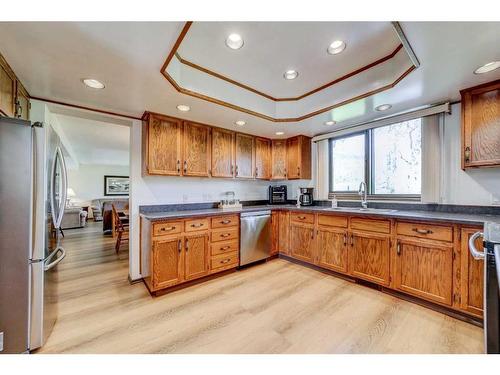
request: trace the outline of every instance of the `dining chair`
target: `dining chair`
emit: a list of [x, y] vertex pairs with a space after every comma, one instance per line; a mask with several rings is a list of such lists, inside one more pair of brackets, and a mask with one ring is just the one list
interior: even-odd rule
[[114, 204], [112, 204], [112, 213], [114, 218], [115, 226], [115, 230], [117, 234], [115, 248], [117, 255], [119, 252], [122, 241], [127, 243], [129, 240], [129, 226], [128, 219], [126, 223], [120, 216]]

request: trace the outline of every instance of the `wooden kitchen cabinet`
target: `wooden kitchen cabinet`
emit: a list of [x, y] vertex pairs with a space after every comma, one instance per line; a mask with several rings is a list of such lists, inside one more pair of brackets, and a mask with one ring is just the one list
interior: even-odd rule
[[183, 264], [183, 253], [182, 249], [183, 245], [183, 238], [180, 236], [173, 236], [155, 240], [154, 239], [152, 246], [152, 270], [151, 277], [152, 285], [154, 290], [160, 289], [176, 285], [182, 282], [184, 269]]
[[0, 113], [6, 116], [10, 117], [14, 117], [15, 113], [16, 79], [14, 73], [4, 58], [0, 54]]
[[290, 226], [290, 255], [295, 258], [310, 263], [314, 263], [315, 251], [315, 230], [314, 226], [306, 224], [299, 224], [292, 222]]
[[189, 176], [208, 177], [210, 174], [210, 128], [205, 125], [185, 121], [183, 131], [183, 163], [182, 170], [184, 176]]
[[500, 166], [500, 80], [488, 83], [461, 91], [462, 102], [462, 168], [477, 167], [487, 167]]
[[271, 179], [276, 180], [283, 180], [287, 178], [287, 140], [272, 140], [271, 151], [271, 164], [272, 168]]
[[398, 238], [396, 246], [395, 279], [395, 285], [398, 290], [435, 302], [446, 305], [451, 306], [453, 293], [453, 245], [445, 242], [416, 239]]
[[[460, 307], [464, 310], [476, 316], [481, 317], [483, 316], [483, 302], [484, 280], [484, 261], [474, 259], [470, 253], [468, 243], [470, 237], [476, 232], [482, 230], [482, 228], [463, 228], [461, 232], [461, 299]], [[476, 247], [479, 251], [483, 251], [483, 243], [481, 238], [478, 238], [475, 242]]]
[[271, 179], [271, 141], [268, 139], [257, 137], [255, 139], [255, 179]]
[[318, 265], [321, 267], [327, 268], [337, 272], [346, 273], [348, 272], [348, 250], [347, 243], [348, 235], [347, 231], [339, 228], [334, 228], [320, 227], [318, 230], [317, 239]]
[[390, 282], [390, 236], [379, 233], [357, 232], [350, 232], [349, 241], [349, 251], [348, 264], [349, 274], [356, 277], [382, 285], [388, 286]]
[[254, 137], [245, 134], [237, 133], [235, 137], [235, 177], [242, 178], [254, 178], [255, 160], [255, 148]]
[[186, 281], [196, 279], [208, 275], [210, 262], [209, 249], [209, 232], [202, 232], [197, 234], [187, 235], [184, 240], [185, 264], [185, 269], [184, 278]]
[[311, 138], [301, 135], [287, 139], [287, 179], [311, 179]]
[[212, 128], [211, 145], [211, 173], [212, 177], [223, 177], [230, 178], [234, 176], [234, 132], [218, 128]]
[[271, 216], [271, 226], [272, 240], [271, 251], [270, 255], [273, 256], [278, 254], [279, 252], [279, 212], [277, 211], [272, 211]]
[[144, 119], [142, 135], [143, 141], [143, 174], [158, 175], [176, 175], [178, 176], [182, 174], [181, 166], [182, 152], [182, 121], [178, 119], [153, 114], [150, 114]]
[[287, 211], [279, 211], [279, 227], [278, 229], [279, 233], [279, 237], [278, 242], [279, 252], [285, 254], [289, 254], [290, 250], [290, 213]]

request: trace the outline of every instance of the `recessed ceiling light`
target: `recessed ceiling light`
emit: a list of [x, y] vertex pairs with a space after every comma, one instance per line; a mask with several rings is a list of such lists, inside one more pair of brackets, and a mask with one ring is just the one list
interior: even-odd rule
[[336, 124], [336, 121], [330, 120], [332, 121], [327, 121], [323, 123], [328, 126], [332, 126], [332, 125]]
[[243, 120], [238, 120], [234, 122], [236, 123], [235, 124], [239, 126], [243, 126], [247, 123]]
[[280, 136], [286, 134], [282, 131], [279, 131], [275, 133], [276, 135]]
[[88, 87], [95, 89], [101, 89], [105, 88], [105, 85], [101, 82], [95, 79], [87, 78], [86, 79], [82, 79], [82, 82]]
[[346, 48], [346, 44], [345, 42], [340, 40], [336, 40], [329, 45], [327, 49], [327, 52], [332, 55], [337, 54], [341, 52]]
[[228, 47], [235, 50], [239, 49], [243, 46], [244, 42], [242, 37], [239, 34], [233, 33], [227, 37], [225, 42]]
[[380, 105], [376, 107], [375, 106], [375, 110], [380, 111], [385, 111], [393, 107], [391, 106], [393, 105], [387, 104], [383, 104], [381, 105]]
[[184, 105], [180, 104], [182, 105], [177, 105], [177, 108], [179, 111], [186, 112], [190, 110], [190, 106], [186, 105]]
[[476, 74], [481, 74], [485, 73], [498, 69], [500, 66], [500, 61], [492, 61], [494, 62], [490, 62], [480, 67], [473, 72]]
[[288, 80], [292, 80], [298, 77], [298, 72], [294, 70], [289, 70], [285, 72], [283, 76], [284, 76], [284, 78]]

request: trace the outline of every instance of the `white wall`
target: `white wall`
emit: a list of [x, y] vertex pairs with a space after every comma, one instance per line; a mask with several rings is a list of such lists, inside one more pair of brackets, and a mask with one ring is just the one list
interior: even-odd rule
[[478, 205], [485, 205], [500, 204], [500, 168], [491, 168], [469, 169], [464, 172], [461, 168], [461, 108], [460, 103], [452, 105], [452, 113], [444, 117], [444, 141], [442, 153], [443, 163], [443, 182], [441, 190], [442, 203], [449, 204]]
[[129, 166], [105, 165], [96, 165], [80, 164], [79, 169], [68, 169], [68, 186], [74, 190], [76, 195], [72, 200], [82, 202], [88, 202], [94, 199], [106, 197], [104, 195], [104, 175], [129, 176]]

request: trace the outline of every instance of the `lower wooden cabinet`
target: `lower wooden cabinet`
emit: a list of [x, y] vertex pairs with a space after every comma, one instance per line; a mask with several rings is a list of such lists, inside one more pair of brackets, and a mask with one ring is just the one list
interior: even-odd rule
[[287, 211], [279, 211], [278, 245], [279, 252], [285, 254], [289, 254], [290, 250], [290, 213]]
[[271, 251], [270, 255], [273, 256], [279, 253], [279, 219], [280, 213], [277, 211], [272, 211], [271, 218], [271, 228], [272, 226], [271, 234], [272, 232], [271, 241], [272, 239]]
[[439, 244], [434, 242], [416, 239], [404, 239], [398, 238], [397, 241], [395, 276], [395, 285], [398, 290], [438, 303], [450, 306], [452, 305], [453, 285], [453, 245], [444, 242]]
[[154, 290], [166, 288], [177, 284], [181, 282], [183, 278], [183, 273], [184, 269], [183, 264], [183, 256], [182, 247], [183, 238], [180, 236], [172, 236], [159, 239], [153, 241], [152, 250], [152, 268], [151, 276], [152, 286]]
[[315, 245], [314, 247], [315, 230], [314, 226], [310, 226], [305, 224], [300, 224], [292, 223], [290, 227], [290, 255], [293, 257], [310, 263], [314, 263]]
[[320, 227], [317, 232], [317, 251], [318, 255], [317, 264], [321, 267], [327, 268], [337, 272], [346, 273], [348, 272], [348, 253], [347, 242], [348, 234], [346, 230], [330, 228], [322, 228]]
[[356, 277], [382, 285], [388, 286], [390, 282], [390, 236], [382, 234], [369, 233], [351, 232], [349, 242], [349, 255], [348, 259], [349, 269], [349, 274]]
[[210, 260], [209, 255], [209, 235], [208, 231], [203, 233], [186, 236], [184, 240], [184, 252], [185, 256], [184, 279], [185, 281], [196, 279], [205, 276], [209, 273]]
[[[476, 232], [481, 230], [481, 228], [464, 228], [461, 232], [461, 294], [460, 307], [471, 314], [481, 317], [483, 316], [483, 301], [484, 279], [484, 261], [474, 259], [470, 253], [468, 246], [469, 237]], [[482, 252], [483, 246], [482, 239], [478, 238], [475, 243], [476, 248]]]

